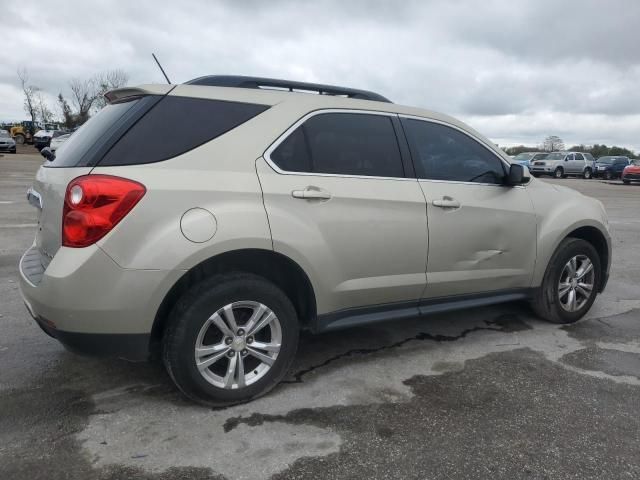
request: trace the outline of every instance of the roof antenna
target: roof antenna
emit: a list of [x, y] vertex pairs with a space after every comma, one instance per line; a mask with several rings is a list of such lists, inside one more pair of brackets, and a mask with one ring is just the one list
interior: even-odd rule
[[155, 61], [165, 78], [168, 84], [172, 84], [171, 83], [167, 75], [164, 70], [159, 61], [154, 53], [152, 53], [152, 55]]

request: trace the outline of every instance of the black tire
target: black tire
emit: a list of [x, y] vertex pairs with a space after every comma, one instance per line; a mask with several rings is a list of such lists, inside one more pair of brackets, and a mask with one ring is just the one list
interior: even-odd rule
[[[180, 298], [170, 314], [163, 339], [163, 360], [168, 373], [181, 391], [189, 398], [204, 405], [217, 407], [246, 402], [265, 394], [277, 385], [287, 372], [295, 356], [298, 344], [299, 326], [296, 312], [288, 297], [278, 288], [264, 278], [251, 274], [236, 274], [217, 275], [207, 279], [196, 285]], [[197, 368], [194, 355], [197, 338], [201, 328], [211, 315], [230, 303], [247, 300], [259, 302], [271, 309], [280, 323], [282, 335], [281, 348], [275, 361], [265, 375], [253, 383], [242, 388], [228, 389], [216, 386], [206, 380]]]
[[[593, 245], [584, 240], [575, 238], [567, 238], [562, 241], [549, 261], [541, 286], [537, 291], [531, 303], [532, 308], [538, 316], [552, 323], [563, 324], [574, 323], [584, 316], [595, 300], [601, 280], [601, 264], [599, 256]], [[585, 255], [591, 260], [594, 270], [594, 287], [589, 298], [583, 306], [575, 312], [570, 312], [561, 307], [557, 288], [562, 271], [569, 260], [575, 255]]]
[[604, 172], [604, 178], [607, 180], [611, 180], [613, 177], [612, 172], [608, 170]]
[[565, 178], [564, 171], [561, 167], [557, 167], [554, 172], [554, 178], [558, 179], [563, 178]]
[[626, 179], [621, 180], [623, 181], [623, 183], [627, 185], [631, 183], [631, 181]]
[[26, 143], [26, 141], [25, 137], [21, 134], [16, 134], [18, 135], [15, 135], [14, 139], [16, 143], [21, 145]]
[[592, 172], [590, 168], [586, 168], [583, 173], [583, 178], [586, 179], [592, 179]]

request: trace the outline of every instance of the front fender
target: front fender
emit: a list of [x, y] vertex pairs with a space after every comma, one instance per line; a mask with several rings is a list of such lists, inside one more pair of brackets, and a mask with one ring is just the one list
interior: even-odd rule
[[606, 241], [608, 253], [603, 270], [607, 273], [611, 262], [611, 237], [608, 227], [608, 222], [605, 209], [600, 201], [583, 195], [569, 188], [556, 186], [537, 181], [535, 187], [530, 189], [532, 199], [538, 220], [538, 254], [532, 280], [532, 286], [537, 287], [541, 285], [549, 261], [561, 242], [577, 230], [586, 227], [596, 229]]

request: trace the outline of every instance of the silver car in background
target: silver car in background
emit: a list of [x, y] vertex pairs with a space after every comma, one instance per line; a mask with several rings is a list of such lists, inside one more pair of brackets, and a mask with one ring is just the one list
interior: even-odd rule
[[8, 131], [0, 129], [0, 152], [7, 152], [15, 154], [16, 152], [16, 144], [14, 140], [10, 135]]
[[594, 172], [595, 160], [591, 154], [582, 152], [554, 152], [549, 154], [544, 160], [531, 162], [529, 169], [534, 178], [543, 175], [548, 175], [557, 178], [565, 178], [568, 176], [580, 176], [586, 179], [592, 178]]

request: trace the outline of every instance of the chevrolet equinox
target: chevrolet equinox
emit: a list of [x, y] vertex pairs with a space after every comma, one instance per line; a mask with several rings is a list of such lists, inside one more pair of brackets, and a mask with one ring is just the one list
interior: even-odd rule
[[45, 149], [46, 160], [26, 196], [39, 213], [35, 241], [20, 260], [21, 289], [27, 309], [41, 328], [74, 352], [141, 360], [157, 352], [177, 386], [191, 399], [209, 405], [226, 405], [250, 400], [270, 390], [283, 378], [295, 357], [300, 329], [317, 332], [522, 299], [528, 300], [539, 317], [555, 323], [571, 323], [583, 317], [607, 283], [612, 251], [604, 205], [572, 190], [532, 178], [484, 136], [451, 117], [421, 109], [396, 105], [377, 93], [354, 89], [255, 77], [207, 76], [179, 85], [151, 85], [113, 90], [106, 95], [109, 104], [75, 133], [54, 153]]

